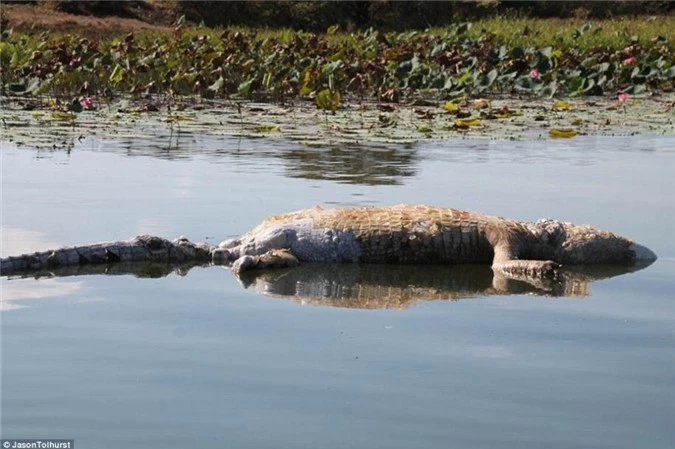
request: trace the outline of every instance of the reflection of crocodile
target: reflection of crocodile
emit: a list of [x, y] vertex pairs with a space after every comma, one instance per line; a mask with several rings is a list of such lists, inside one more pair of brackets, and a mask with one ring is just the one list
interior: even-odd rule
[[477, 297], [524, 294], [551, 297], [567, 297], [584, 298], [590, 296], [590, 284], [595, 281], [637, 271], [647, 265], [606, 265], [582, 266], [561, 269], [558, 279], [538, 279], [536, 284], [506, 278], [485, 265], [417, 266], [366, 264], [313, 264], [278, 270], [259, 270], [242, 274], [239, 279], [245, 287], [267, 296], [289, 299], [303, 304], [364, 309], [403, 309], [419, 301], [436, 300], [457, 300]]
[[127, 242], [116, 242], [56, 250], [2, 259], [1, 268], [3, 274], [26, 270], [57, 266], [124, 261], [207, 261], [210, 256], [215, 263], [234, 261], [233, 270], [236, 274], [258, 268], [294, 266], [304, 261], [418, 264], [492, 264], [493, 270], [511, 278], [530, 279], [554, 274], [561, 264], [630, 264], [638, 260], [653, 260], [657, 257], [650, 250], [627, 239], [589, 226], [580, 226], [553, 220], [541, 220], [536, 223], [526, 223], [465, 211], [418, 206], [400, 205], [387, 208], [324, 209], [317, 207], [288, 214], [269, 217], [258, 226], [238, 239], [224, 242], [217, 248], [192, 243], [183, 237], [172, 242], [157, 237], [141, 236]]
[[173, 273], [181, 277], [187, 275], [190, 270], [196, 267], [210, 267], [210, 262], [197, 262], [193, 261], [183, 262], [151, 261], [142, 261], [138, 262], [130, 261], [126, 262], [91, 264], [67, 265], [55, 267], [47, 267], [39, 269], [19, 270], [8, 276], [9, 280], [33, 278], [31, 279], [42, 279], [93, 275], [122, 276], [130, 275], [139, 278], [155, 279], [166, 277]]
[[[636, 271], [647, 265], [603, 265], [568, 267], [562, 269], [558, 279], [537, 278], [537, 284], [509, 279], [492, 270], [486, 265], [447, 265], [443, 266], [360, 264], [328, 264], [318, 263], [277, 270], [258, 270], [244, 273], [238, 278], [244, 287], [268, 296], [291, 300], [302, 304], [363, 309], [404, 309], [419, 301], [438, 300], [454, 300], [488, 296], [525, 294], [549, 297], [567, 297], [582, 298], [590, 296], [590, 284], [595, 281]], [[160, 278], [173, 273], [184, 277], [193, 267], [209, 265], [192, 263], [123, 262], [113, 264], [73, 265], [28, 272], [15, 276], [21, 278], [30, 277], [39, 278], [93, 275], [131, 275], [141, 278]]]

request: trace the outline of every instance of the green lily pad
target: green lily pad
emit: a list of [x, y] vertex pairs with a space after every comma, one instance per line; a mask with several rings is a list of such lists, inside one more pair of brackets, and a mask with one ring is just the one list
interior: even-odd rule
[[550, 137], [555, 138], [570, 138], [574, 137], [578, 134], [577, 133], [574, 129], [570, 128], [554, 128], [549, 131], [549, 133]]
[[316, 105], [321, 109], [327, 111], [335, 111], [339, 106], [341, 97], [338, 91], [333, 92], [329, 89], [325, 89], [316, 94]]
[[253, 130], [257, 133], [265, 133], [280, 132], [281, 130], [279, 126], [273, 125], [261, 125], [263, 126], [258, 126]]
[[51, 115], [51, 119], [57, 121], [71, 121], [75, 120], [76, 116], [76, 114], [62, 111], [53, 111]]

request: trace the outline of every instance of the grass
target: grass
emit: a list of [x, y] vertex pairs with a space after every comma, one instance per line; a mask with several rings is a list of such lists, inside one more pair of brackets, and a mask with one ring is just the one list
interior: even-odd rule
[[[643, 44], [658, 36], [667, 37], [667, 45], [671, 50], [675, 50], [675, 16], [637, 16], [605, 20], [567, 19], [548, 19], [501, 17], [489, 18], [473, 22], [467, 34], [470, 38], [478, 39], [487, 33], [492, 34], [499, 43], [511, 47], [520, 46], [566, 48], [575, 48], [582, 51], [600, 47], [616, 50], [622, 49], [636, 41]], [[288, 43], [296, 31], [289, 29], [254, 28], [244, 27], [229, 27], [229, 31], [249, 34], [254, 32], [259, 40], [276, 39], [283, 43]], [[134, 32], [138, 41], [149, 41], [159, 36], [171, 34], [170, 30], [144, 30]], [[185, 29], [191, 35], [207, 35], [217, 38], [224, 29], [192, 26]], [[87, 37], [93, 32], [93, 37], [105, 40], [123, 36], [127, 31], [121, 30], [115, 36], [114, 31], [106, 30], [106, 33], [97, 35], [95, 29], [83, 29], [80, 34]], [[350, 38], [352, 33], [339, 31], [327, 37], [331, 44], [338, 44]], [[428, 30], [433, 35], [443, 35], [447, 28], [441, 27]], [[592, 27], [576, 39], [573, 34], [588, 24]], [[56, 38], [73, 33], [58, 31], [48, 34]]]
[[[491, 33], [503, 44], [509, 46], [529, 46], [542, 47], [551, 46], [563, 49], [573, 47], [583, 51], [596, 47], [604, 47], [614, 50], [619, 50], [633, 43], [632, 38], [636, 38], [638, 42], [643, 44], [658, 36], [666, 37], [671, 50], [675, 49], [675, 18], [670, 16], [651, 16], [645, 17], [624, 18], [605, 20], [512, 18], [498, 17], [475, 22], [468, 34], [476, 39], [485, 33]], [[587, 23], [592, 26], [587, 32], [575, 39], [574, 32], [583, 28]], [[431, 32], [442, 33], [442, 29], [435, 29]]]
[[[473, 22], [467, 35], [475, 40], [488, 33], [492, 34], [500, 44], [510, 47], [522, 46], [539, 47], [549, 46], [563, 50], [573, 48], [584, 51], [599, 47], [615, 50], [620, 50], [636, 42], [644, 44], [659, 36], [667, 38], [667, 45], [671, 50], [675, 50], [675, 17], [667, 16], [640, 16], [631, 18], [625, 17], [616, 19], [602, 20], [570, 19], [543, 19], [496, 17]], [[277, 39], [284, 43], [288, 42], [295, 31], [288, 29], [262, 29], [242, 27], [231, 27], [230, 30], [245, 33], [256, 33], [258, 39]], [[350, 38], [351, 33], [339, 31], [328, 37], [328, 41], [337, 44]], [[203, 27], [193, 27], [195, 34], [207, 34], [218, 35], [223, 29], [211, 29]], [[428, 30], [432, 34], [441, 36], [446, 32], [445, 26]], [[575, 39], [574, 34], [588, 24], [592, 27]]]

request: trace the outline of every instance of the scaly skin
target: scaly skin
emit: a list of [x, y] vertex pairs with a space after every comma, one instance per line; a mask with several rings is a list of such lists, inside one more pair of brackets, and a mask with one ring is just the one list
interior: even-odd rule
[[105, 264], [121, 262], [170, 262], [209, 261], [211, 248], [203, 244], [195, 244], [182, 237], [173, 241], [147, 235], [143, 235], [127, 241], [108, 242], [75, 247], [69, 247], [13, 257], [1, 258], [0, 263], [0, 270], [3, 275], [8, 275], [17, 272], [35, 271], [72, 265]]
[[[473, 212], [416, 205], [399, 205], [394, 207], [374, 208], [325, 209], [318, 207], [270, 217], [237, 240], [223, 242], [213, 253], [214, 261], [234, 260], [233, 269], [235, 273], [271, 266], [284, 266], [287, 260], [295, 264], [306, 261], [418, 264], [423, 263], [451, 264], [468, 263], [491, 263], [494, 270], [513, 278], [528, 278], [554, 275], [562, 264], [634, 263], [637, 246], [633, 241], [599, 229], [551, 220], [541, 220], [536, 223], [525, 223]], [[657, 258], [651, 251], [637, 251], [642, 258]], [[276, 255], [270, 254], [270, 250], [277, 250]]]

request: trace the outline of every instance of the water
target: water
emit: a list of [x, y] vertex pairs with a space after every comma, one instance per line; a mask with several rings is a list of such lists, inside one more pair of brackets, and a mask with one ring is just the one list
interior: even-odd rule
[[[66, 276], [49, 279], [3, 279], [0, 319], [2, 344], [2, 436], [13, 438], [75, 438], [76, 447], [227, 447], [248, 448], [343, 447], [394, 448], [673, 448], [675, 440], [672, 418], [675, 411], [675, 247], [671, 234], [675, 226], [675, 141], [672, 137], [582, 138], [558, 142], [449, 141], [401, 147], [309, 148], [273, 141], [191, 136], [170, 147], [167, 140], [81, 141], [70, 151], [39, 151], [2, 144], [2, 255], [58, 246], [129, 238], [141, 232], [215, 242], [244, 232], [268, 215], [316, 205], [383, 205], [407, 202], [461, 208], [526, 220], [547, 216], [595, 225], [635, 238], [661, 256], [650, 268], [593, 282], [587, 296], [548, 297], [515, 292], [510, 295], [491, 294], [481, 287], [462, 291], [457, 301], [426, 301], [420, 298], [389, 309], [351, 308], [353, 301], [342, 304], [277, 295], [288, 291], [260, 282], [245, 289], [226, 269], [197, 267], [156, 279], [135, 274]], [[373, 283], [392, 297], [400, 293], [394, 281], [401, 273], [371, 275]], [[444, 280], [467, 277], [447, 272], [430, 277]]]

